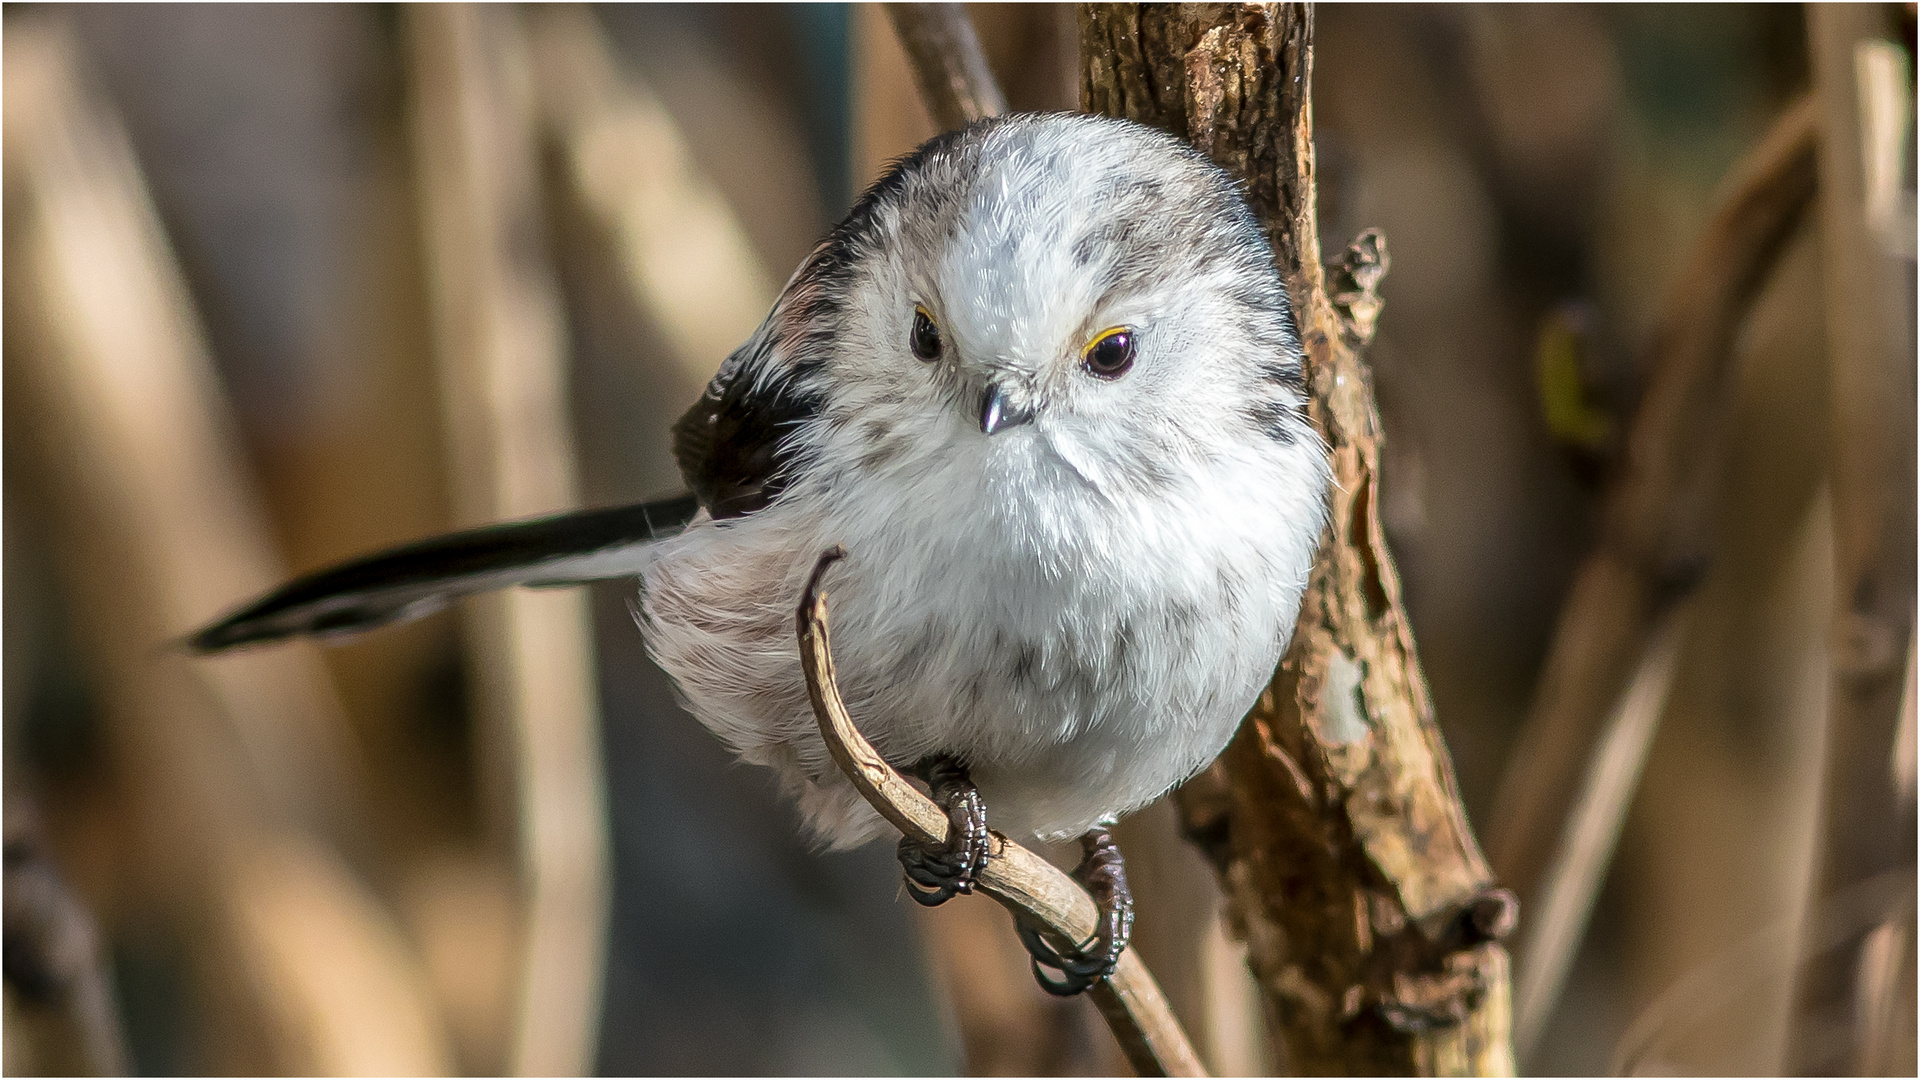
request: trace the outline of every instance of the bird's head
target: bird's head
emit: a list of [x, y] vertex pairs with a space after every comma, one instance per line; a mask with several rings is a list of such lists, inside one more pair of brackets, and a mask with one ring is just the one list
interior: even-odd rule
[[809, 461], [807, 471], [841, 491], [847, 472], [933, 483], [978, 476], [982, 483], [1083, 491], [1100, 500], [1132, 498], [1213, 473], [1292, 469], [1307, 487], [1320, 481], [1318, 468], [1295, 467], [1300, 447], [1318, 442], [1304, 415], [1301, 351], [1286, 292], [1267, 243], [1232, 177], [1176, 139], [1130, 121], [1053, 113], [987, 120], [933, 140], [891, 168], [795, 274], [761, 332], [723, 370], [710, 394], [716, 446], [762, 446], [723, 431], [738, 412], [741, 430], [780, 431], [778, 457]]

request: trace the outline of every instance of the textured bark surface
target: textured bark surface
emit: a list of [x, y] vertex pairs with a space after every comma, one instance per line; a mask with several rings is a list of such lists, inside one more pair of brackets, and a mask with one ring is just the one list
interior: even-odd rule
[[1177, 133], [1244, 181], [1290, 288], [1307, 354], [1311, 415], [1329, 444], [1335, 473], [1329, 532], [1313, 570], [1292, 648], [1223, 759], [1178, 796], [1187, 827], [1218, 868], [1288, 1067], [1297, 1073], [1453, 1075], [1510, 1073], [1508, 957], [1495, 940], [1513, 926], [1512, 897], [1493, 888], [1489, 869], [1466, 822], [1418, 662], [1377, 511], [1380, 431], [1368, 371], [1360, 355], [1380, 306], [1374, 286], [1387, 267], [1384, 240], [1370, 232], [1355, 242], [1336, 266], [1323, 271], [1316, 228], [1311, 113], [1311, 13], [1299, 5], [1081, 5], [1083, 104], [1089, 111], [1131, 118]]

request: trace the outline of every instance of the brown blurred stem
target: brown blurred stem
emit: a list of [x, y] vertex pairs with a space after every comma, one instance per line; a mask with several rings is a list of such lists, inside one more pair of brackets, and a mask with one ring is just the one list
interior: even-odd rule
[[[467, 524], [534, 515], [577, 504], [567, 386], [565, 315], [545, 244], [532, 65], [517, 12], [505, 6], [448, 4], [406, 10], [415, 161], [436, 361], [456, 514]], [[524, 900], [522, 960], [509, 1066], [520, 1075], [580, 1074], [591, 1068], [597, 1040], [610, 886], [605, 797], [591, 632], [583, 593], [519, 591], [474, 598], [466, 608], [466, 627], [478, 655], [475, 693], [510, 779], [509, 797]]]
[[1622, 467], [1607, 497], [1598, 543], [1576, 574], [1543, 669], [1533, 705], [1510, 760], [1491, 818], [1490, 854], [1501, 879], [1529, 903], [1540, 895], [1573, 798], [1606, 724], [1661, 618], [1696, 587], [1712, 554], [1711, 511], [1720, 481], [1733, 378], [1733, 345], [1745, 317], [1814, 196], [1817, 119], [1811, 101], [1801, 101], [1786, 112], [1729, 177], [1668, 298], [1647, 352], [1648, 385], [1632, 422]]
[[[797, 632], [810, 698], [822, 736], [833, 758], [862, 796], [902, 833], [924, 843], [944, 844], [949, 826], [945, 811], [892, 768], [856, 729], [839, 692], [831, 650], [825, 592], [820, 587], [823, 574], [846, 552], [836, 547], [820, 556], [797, 611]], [[1135, 951], [1124, 952], [1115, 971], [1088, 991], [1139, 1076], [1206, 1076], [1204, 1068], [1158, 986]], [[1056, 946], [1074, 946], [1092, 937], [1099, 914], [1092, 899], [1078, 883], [1045, 860], [996, 832], [992, 834], [990, 858], [975, 882], [980, 890], [1003, 905], [1016, 917], [1038, 925]]]
[[1617, 1042], [1607, 1076], [1638, 1076], [1646, 1063], [1658, 1061], [1661, 1049], [1686, 1035], [1695, 1025], [1765, 985], [1771, 968], [1781, 964], [1802, 964], [1857, 941], [1893, 917], [1912, 917], [1915, 900], [1915, 883], [1911, 872], [1894, 871], [1851, 884], [1846, 890], [1827, 898], [1818, 910], [1810, 912], [1799, 929], [1799, 941], [1791, 942], [1796, 920], [1791, 914], [1765, 922], [1728, 947], [1689, 969], [1640, 1010]]
[[1530, 927], [1521, 952], [1516, 1027], [1522, 1057], [1543, 1028], [1609, 861], [1637, 784], [1637, 767], [1624, 775], [1614, 763], [1643, 758], [1659, 719], [1621, 706], [1638, 671], [1654, 663], [1656, 628], [1670, 623], [1680, 601], [1692, 593], [1714, 551], [1710, 514], [1721, 482], [1725, 432], [1732, 399], [1734, 342], [1747, 314], [1814, 197], [1818, 119], [1810, 98], [1788, 109], [1756, 147], [1733, 169], [1664, 306], [1646, 366], [1651, 381], [1632, 422], [1623, 469], [1610, 489], [1599, 543], [1578, 571], [1541, 676], [1539, 690], [1505, 777], [1492, 823], [1490, 852], [1501, 878], [1528, 903]]
[[[1812, 5], [1807, 13], [1815, 96], [1825, 137], [1819, 157], [1822, 245], [1828, 354], [1836, 602], [1830, 632], [1831, 679], [1819, 859], [1810, 902], [1816, 912], [1854, 883], [1891, 871], [1914, 873], [1915, 807], [1910, 790], [1902, 791], [1896, 753], [1904, 668], [1913, 626], [1915, 594], [1915, 365], [1913, 264], [1888, 253], [1876, 238], [1866, 201], [1863, 159], [1861, 49], [1894, 34], [1890, 9], [1879, 5]], [[1796, 992], [1788, 1071], [1840, 1074], [1912, 1067], [1914, 921], [1912, 911], [1816, 957], [1802, 972]], [[1906, 1046], [1887, 1045], [1883, 1036], [1902, 1028]], [[1911, 116], [1910, 96], [1897, 107]]]
[[153, 912], [185, 926], [195, 974], [235, 990], [222, 1009], [202, 1010], [206, 1046], [259, 1048], [244, 1059], [290, 1074], [439, 1075], [450, 1067], [437, 1009], [386, 910], [338, 851], [363, 833], [363, 774], [324, 668], [310, 645], [198, 661], [164, 644], [284, 577], [244, 468], [194, 306], [125, 134], [87, 78], [61, 14], [44, 9], [9, 21], [4, 41], [5, 177], [5, 398], [8, 467], [34, 488], [99, 703], [117, 790], [128, 798], [127, 896], [139, 915]]
[[1614, 851], [1649, 750], [1664, 713], [1685, 634], [1687, 607], [1678, 607], [1665, 614], [1600, 735], [1568, 815], [1560, 841], [1537, 900], [1530, 903], [1518, 950], [1515, 995], [1514, 1042], [1519, 1061], [1527, 1061], [1557, 1003]]
[[889, 3], [885, 5], [901, 44], [910, 59], [923, 101], [936, 124], [943, 131], [958, 129], [976, 120], [1007, 112], [1007, 103], [990, 69], [965, 6], [957, 3]]
[[1310, 414], [1327, 440], [1335, 472], [1330, 529], [1311, 575], [1292, 649], [1222, 760], [1180, 794], [1186, 825], [1214, 859], [1290, 1070], [1304, 1074], [1496, 1074], [1509, 1072], [1507, 956], [1496, 940], [1512, 926], [1512, 898], [1496, 889], [1463, 815], [1400, 600], [1400, 585], [1377, 517], [1380, 429], [1362, 349], [1377, 309], [1385, 242], [1371, 231], [1349, 248], [1331, 276], [1322, 269], [1316, 223], [1311, 108], [1311, 13], [1302, 5], [1086, 5], [1079, 7], [1085, 108], [1155, 125], [1186, 139], [1244, 181], [1289, 286], [1307, 354]]

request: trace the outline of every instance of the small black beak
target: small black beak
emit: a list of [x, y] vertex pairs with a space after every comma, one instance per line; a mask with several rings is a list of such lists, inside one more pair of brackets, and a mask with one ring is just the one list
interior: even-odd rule
[[1031, 413], [1026, 411], [1013, 411], [1007, 407], [1003, 391], [998, 385], [990, 384], [983, 397], [980, 418], [980, 426], [983, 433], [990, 436], [1001, 430], [1022, 424], [1031, 419]]

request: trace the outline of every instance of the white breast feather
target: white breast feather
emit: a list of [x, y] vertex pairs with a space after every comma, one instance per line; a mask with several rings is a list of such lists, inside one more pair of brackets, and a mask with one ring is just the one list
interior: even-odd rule
[[[841, 544], [850, 555], [827, 576], [838, 673], [855, 721], [883, 754], [902, 767], [940, 751], [966, 760], [995, 827], [1016, 836], [1068, 837], [1144, 805], [1216, 757], [1271, 675], [1288, 639], [1322, 523], [1325, 451], [1304, 427], [1291, 442], [1261, 437], [1228, 420], [1245, 404], [1250, 358], [1231, 354], [1232, 329], [1200, 327], [1154, 347], [1185, 350], [1194, 362], [1139, 369], [1133, 392], [1177, 405], [1154, 415], [1153, 460], [1142, 460], [1139, 437], [1103, 438], [1129, 421], [1123, 410], [1103, 419], [1096, 402], [1071, 419], [1042, 413], [1030, 426], [988, 438], [957, 408], [930, 409], [909, 392], [927, 379], [894, 342], [862, 334], [865, 327], [893, 326], [900, 291], [930, 274], [950, 303], [943, 332], [980, 371], [1012, 370], [1079, 332], [1098, 298], [1058, 237], [1076, 235], [1099, 208], [1100, 162], [1062, 169], [1075, 133], [1043, 131], [998, 159], [934, 267], [875, 266], [869, 293], [856, 298], [841, 347], [851, 374], [834, 386], [840, 415], [884, 422], [901, 435], [882, 464], [854, 424], [819, 420], [802, 433], [813, 463], [770, 508], [721, 524], [704, 518], [660, 546], [644, 578], [642, 621], [651, 650], [697, 717], [745, 760], [774, 768], [822, 842], [846, 847], [878, 835], [882, 823], [839, 776], [816, 732], [798, 661], [793, 616], [805, 578], [822, 550]], [[1199, 310], [1217, 281], [1171, 282], [1115, 322], [1172, 326], [1168, 313]], [[1089, 189], [1049, 190], [1064, 175]]]

